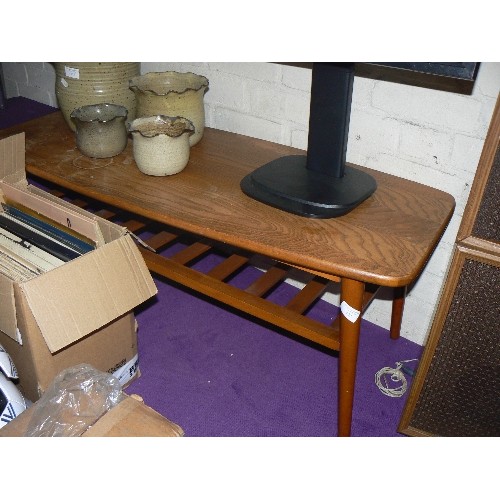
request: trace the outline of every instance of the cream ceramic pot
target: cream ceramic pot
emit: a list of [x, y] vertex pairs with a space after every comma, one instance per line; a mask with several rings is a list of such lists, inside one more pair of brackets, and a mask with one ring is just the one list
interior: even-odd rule
[[127, 109], [120, 105], [106, 103], [83, 106], [73, 110], [70, 116], [75, 126], [76, 143], [78, 148], [84, 155], [95, 158], [106, 158], [115, 156], [121, 153], [126, 147], [128, 138], [128, 133], [125, 122], [127, 115]]
[[189, 161], [190, 149], [189, 138], [194, 132], [194, 127], [191, 121], [182, 117], [173, 117], [162, 115], [137, 118], [130, 124], [129, 129], [133, 138], [133, 151], [134, 159], [140, 171], [147, 175], [158, 176], [166, 176], [175, 174], [183, 170]]
[[183, 73], [172, 71], [167, 72], [151, 72], [131, 79], [129, 83], [130, 89], [136, 94], [136, 118], [160, 115], [185, 117], [193, 123], [195, 129], [189, 140], [191, 147], [201, 140], [204, 130], [205, 122], [204, 95], [208, 88], [208, 78], [192, 73]]

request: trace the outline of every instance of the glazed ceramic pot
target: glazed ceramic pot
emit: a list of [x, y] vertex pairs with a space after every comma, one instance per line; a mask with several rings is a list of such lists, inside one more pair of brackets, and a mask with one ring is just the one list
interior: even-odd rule
[[140, 171], [147, 175], [158, 176], [166, 176], [175, 174], [183, 170], [189, 161], [190, 149], [189, 139], [194, 132], [194, 124], [189, 120], [182, 117], [173, 117], [162, 115], [137, 118], [130, 124], [129, 129], [133, 138], [133, 151], [134, 159]]
[[73, 110], [86, 105], [102, 103], [118, 104], [125, 107], [128, 112], [128, 120], [132, 121], [135, 117], [136, 100], [134, 92], [129, 87], [129, 80], [140, 74], [140, 63], [94, 62], [62, 62], [60, 63], [53, 63], [56, 73], [55, 91], [59, 107], [70, 128], [75, 132], [75, 126], [70, 117]]
[[126, 147], [128, 138], [128, 131], [125, 123], [127, 116], [127, 110], [124, 106], [106, 103], [83, 106], [73, 110], [70, 116], [75, 126], [76, 142], [78, 149], [86, 156], [94, 158], [106, 158], [115, 156], [121, 153]]
[[183, 73], [172, 71], [166, 72], [152, 72], [133, 78], [129, 83], [130, 89], [136, 94], [136, 118], [159, 115], [174, 116], [181, 116], [190, 120], [196, 129], [190, 137], [190, 145], [192, 146], [198, 143], [201, 139], [204, 131], [205, 121], [204, 95], [208, 88], [208, 78], [192, 73]]

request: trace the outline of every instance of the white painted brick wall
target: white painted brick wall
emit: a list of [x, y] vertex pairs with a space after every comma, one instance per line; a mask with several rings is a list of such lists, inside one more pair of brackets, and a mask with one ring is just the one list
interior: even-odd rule
[[221, 108], [216, 108], [212, 113], [212, 126], [217, 129], [229, 131], [244, 135], [256, 137], [256, 138], [268, 140], [272, 142], [282, 142], [281, 133], [281, 124], [248, 114], [243, 115], [237, 111]]
[[409, 92], [407, 86], [379, 81], [374, 87], [372, 99], [372, 107], [399, 119], [403, 122], [407, 122], [421, 126], [426, 126], [436, 129], [451, 130], [472, 133], [477, 132], [481, 106], [480, 102], [467, 96], [451, 93], [416, 87]]
[[[457, 208], [450, 224], [436, 250], [419, 279], [409, 290], [402, 327], [402, 336], [424, 345], [433, 318], [452, 252], [455, 239], [476, 169], [493, 109], [500, 87], [500, 63], [490, 62], [481, 65], [473, 94], [469, 96], [356, 77], [354, 83], [352, 109], [347, 158], [350, 162], [393, 174], [447, 191], [456, 198]], [[205, 97], [206, 125], [303, 149], [307, 147], [311, 71], [304, 68], [269, 63], [191, 62], [142, 62], [141, 73], [164, 70], [191, 71], [206, 76], [211, 84]], [[10, 63], [3, 63], [7, 97], [21, 95], [56, 107], [54, 68], [48, 63]], [[390, 295], [388, 291], [375, 300], [366, 315], [366, 319], [387, 328], [390, 321]], [[338, 304], [338, 295], [330, 294], [327, 299]]]
[[55, 72], [53, 67], [48, 63], [19, 63], [7, 62], [2, 64], [4, 75], [7, 97], [23, 96], [51, 106], [57, 106], [55, 94]]

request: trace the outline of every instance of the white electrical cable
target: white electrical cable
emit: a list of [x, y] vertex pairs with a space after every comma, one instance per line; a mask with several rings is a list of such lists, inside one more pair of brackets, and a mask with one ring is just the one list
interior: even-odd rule
[[[382, 393], [390, 397], [400, 397], [404, 395], [407, 389], [407, 381], [401, 369], [404, 363], [408, 363], [413, 361], [417, 361], [417, 359], [408, 360], [400, 361], [396, 363], [396, 368], [384, 367], [375, 374], [375, 383]], [[400, 385], [395, 387], [389, 387], [389, 378], [394, 383], [400, 383]]]

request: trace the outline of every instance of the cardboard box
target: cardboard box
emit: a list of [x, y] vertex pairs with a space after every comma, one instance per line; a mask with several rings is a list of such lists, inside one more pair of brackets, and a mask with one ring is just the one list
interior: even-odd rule
[[25, 139], [23, 133], [0, 140], [0, 201], [13, 200], [60, 224], [64, 224], [96, 243], [96, 249], [34, 278], [24, 281], [16, 281], [0, 273], [0, 342], [12, 358], [19, 372], [19, 389], [29, 400], [36, 401], [58, 373], [65, 368], [81, 363], [90, 363], [100, 370], [112, 373], [124, 366], [132, 376], [137, 367], [136, 324], [132, 309], [156, 294], [157, 290], [140, 252], [126, 229], [87, 212], [27, 183], [25, 172]]
[[[140, 397], [134, 395], [128, 396], [116, 406], [107, 412], [93, 425], [80, 436], [82, 437], [184, 437], [184, 430], [178, 425], [164, 417], [148, 406], [143, 403]], [[0, 437], [20, 437], [24, 436], [30, 422], [36, 404], [25, 411], [0, 430]]]

